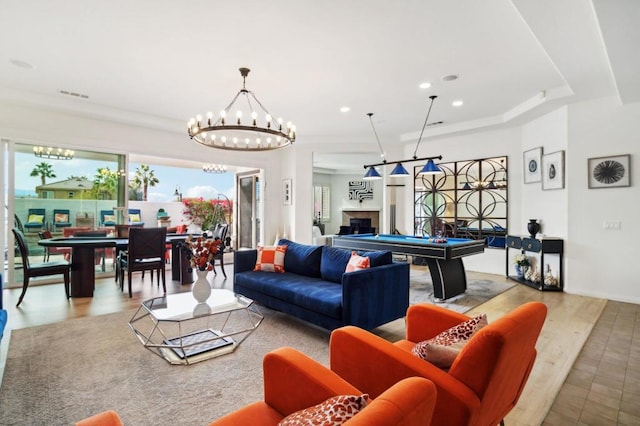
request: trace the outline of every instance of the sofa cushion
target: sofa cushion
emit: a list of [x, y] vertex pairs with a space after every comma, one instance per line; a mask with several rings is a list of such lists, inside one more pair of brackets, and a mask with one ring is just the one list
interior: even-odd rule
[[273, 247], [259, 247], [257, 251], [257, 258], [254, 271], [260, 271], [284, 273], [284, 260], [287, 249], [287, 245], [280, 245]]
[[[285, 271], [285, 274], [275, 274], [258, 271], [239, 273], [235, 277], [234, 287], [238, 293], [242, 294], [245, 289], [250, 290], [252, 294], [247, 294], [248, 297], [256, 298], [254, 292], [315, 312], [337, 319], [341, 319], [343, 314], [342, 285], [317, 278], [303, 276]], [[261, 301], [261, 297], [255, 300]]]
[[370, 258], [366, 256], [360, 256], [354, 251], [353, 251], [345, 269], [345, 273], [351, 272], [359, 270], [368, 269], [370, 266]]
[[286, 417], [278, 423], [278, 426], [298, 426], [302, 425], [315, 426], [339, 426], [354, 416], [364, 408], [370, 402], [367, 393], [359, 396], [353, 395], [340, 395], [332, 397], [317, 405], [293, 413]]
[[301, 275], [312, 277], [320, 277], [320, 265], [322, 253], [322, 246], [307, 245], [294, 242], [287, 239], [280, 239], [278, 245], [287, 245], [284, 264], [285, 271]]
[[435, 337], [416, 344], [412, 350], [413, 354], [443, 369], [449, 369], [453, 362], [470, 338], [481, 329], [487, 325], [487, 321], [486, 314], [481, 314], [446, 330]]
[[[322, 253], [320, 270], [322, 278], [326, 280], [338, 283], [342, 283], [342, 276], [351, 257], [352, 251], [345, 249], [328, 246], [322, 246]], [[389, 251], [371, 251], [367, 252], [361, 251], [355, 251], [360, 256], [365, 256], [369, 258], [371, 268], [392, 263], [392, 253]]]

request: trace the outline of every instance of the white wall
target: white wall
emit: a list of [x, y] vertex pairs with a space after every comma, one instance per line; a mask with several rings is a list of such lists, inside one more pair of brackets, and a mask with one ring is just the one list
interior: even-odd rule
[[[622, 106], [614, 99], [600, 99], [571, 105], [568, 110], [568, 126], [569, 142], [567, 152], [567, 165], [570, 173], [566, 193], [568, 200], [568, 231], [566, 244], [567, 272], [567, 291], [580, 294], [636, 303], [640, 303], [640, 280], [637, 273], [637, 242], [640, 238], [640, 229], [638, 222], [640, 215], [640, 192], [638, 176], [640, 169], [640, 102]], [[622, 188], [588, 189], [587, 158], [631, 153], [631, 186]], [[621, 221], [621, 230], [603, 230], [603, 221]]]
[[[517, 184], [521, 192], [521, 214], [517, 220], [515, 228], [509, 228], [511, 233], [527, 235], [526, 223], [533, 218], [537, 219], [541, 226], [541, 234], [551, 237], [556, 237], [566, 239], [568, 231], [568, 200], [567, 196], [569, 179], [575, 175], [575, 170], [570, 170], [569, 163], [565, 161], [565, 189], [543, 190], [541, 182], [524, 184], [522, 177]], [[568, 107], [563, 107], [525, 124], [522, 128], [522, 152], [537, 147], [542, 147], [542, 155], [564, 150], [566, 159], [568, 155]], [[522, 176], [523, 159], [520, 158], [519, 166], [520, 176]]]

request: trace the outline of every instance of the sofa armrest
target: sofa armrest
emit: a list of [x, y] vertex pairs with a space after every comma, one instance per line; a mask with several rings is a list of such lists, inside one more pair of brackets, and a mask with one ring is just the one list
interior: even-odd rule
[[376, 267], [365, 269], [343, 274], [342, 279], [343, 323], [351, 325], [356, 325], [365, 329], [371, 329], [388, 322], [405, 316], [409, 303], [409, 263], [393, 263]]
[[241, 272], [252, 271], [255, 266], [257, 258], [257, 250], [253, 249], [248, 250], [238, 250], [234, 251], [234, 274]]
[[418, 304], [408, 307], [406, 321], [406, 339], [412, 342], [417, 343], [434, 337], [444, 331], [471, 318], [460, 313], [443, 308], [439, 306], [428, 304]]
[[363, 392], [368, 393], [372, 398], [376, 398], [396, 382], [408, 377], [418, 376], [431, 380], [437, 388], [437, 400], [433, 424], [470, 424], [479, 411], [480, 403], [479, 397], [468, 387], [444, 371], [383, 339], [358, 327], [346, 326], [333, 331], [330, 340], [330, 366], [333, 371]]
[[333, 396], [346, 394], [353, 395], [359, 395], [363, 393], [324, 366], [300, 352], [292, 348], [282, 347], [266, 354], [263, 360], [264, 380], [264, 401], [270, 406], [285, 416], [302, 409], [316, 405]]

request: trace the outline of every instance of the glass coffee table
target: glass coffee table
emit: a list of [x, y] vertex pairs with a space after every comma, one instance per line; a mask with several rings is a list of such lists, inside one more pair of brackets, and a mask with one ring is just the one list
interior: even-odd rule
[[190, 364], [233, 352], [262, 322], [263, 316], [254, 304], [252, 300], [225, 289], [213, 289], [211, 295], [205, 303], [198, 303], [190, 292], [162, 296], [144, 301], [129, 322], [130, 327], [142, 345], [171, 364]]

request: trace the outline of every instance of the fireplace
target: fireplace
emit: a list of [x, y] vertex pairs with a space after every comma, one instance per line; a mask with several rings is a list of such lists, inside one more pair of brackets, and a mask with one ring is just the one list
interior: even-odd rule
[[342, 225], [350, 227], [375, 228], [376, 233], [380, 231], [379, 222], [380, 212], [377, 210], [342, 210]]

